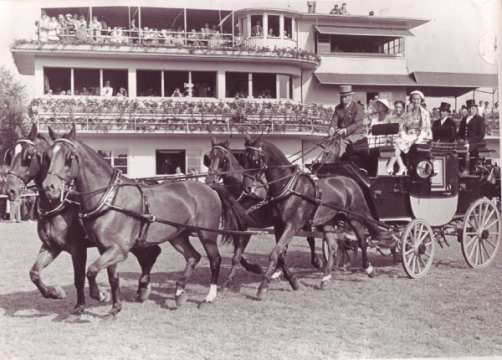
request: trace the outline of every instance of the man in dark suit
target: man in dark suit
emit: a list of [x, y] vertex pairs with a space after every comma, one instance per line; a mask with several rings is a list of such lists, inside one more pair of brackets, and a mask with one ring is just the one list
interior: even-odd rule
[[332, 125], [330, 129], [330, 135], [336, 134], [342, 137], [343, 141], [341, 142], [338, 157], [344, 157], [345, 160], [352, 160], [361, 167], [365, 168], [366, 159], [365, 158], [367, 154], [359, 153], [357, 149], [366, 139], [366, 130], [363, 123], [364, 117], [364, 111], [362, 107], [353, 100], [353, 93], [351, 85], [342, 85], [339, 92], [340, 98], [340, 103], [335, 108], [332, 120]]
[[469, 115], [465, 117], [461, 120], [457, 137], [462, 140], [466, 142], [470, 155], [476, 157], [478, 156], [478, 150], [485, 136], [485, 127], [484, 118], [478, 114], [478, 108], [474, 100], [467, 100], [467, 107], [469, 111]]
[[433, 141], [446, 142], [454, 142], [456, 137], [456, 128], [455, 124], [453, 120], [450, 116], [451, 110], [450, 111], [451, 105], [448, 103], [442, 102], [439, 109], [440, 113], [440, 119], [434, 121], [432, 128], [433, 137]]

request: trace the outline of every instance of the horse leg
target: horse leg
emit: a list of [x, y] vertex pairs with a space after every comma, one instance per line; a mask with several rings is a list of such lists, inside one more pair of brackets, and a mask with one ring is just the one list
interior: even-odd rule
[[[90, 296], [95, 299], [99, 300], [100, 296], [99, 292], [97, 289], [96, 278], [98, 274], [102, 269], [110, 267], [126, 259], [128, 254], [115, 245], [105, 250], [97, 260], [88, 267], [87, 272], [87, 276], [90, 286]], [[119, 283], [119, 277], [117, 272], [116, 274], [116, 269], [112, 268], [108, 273], [109, 277], [112, 295], [112, 308], [109, 313], [111, 315], [116, 315], [121, 309], [120, 298], [118, 289]]]
[[324, 267], [324, 273], [319, 288], [321, 289], [325, 289], [332, 278], [332, 271], [334, 263], [334, 259], [336, 252], [337, 242], [339, 241], [338, 236], [336, 232], [335, 226], [329, 225], [323, 226], [323, 233], [324, 237], [323, 240], [327, 245], [328, 251], [326, 264], [325, 262]]
[[112, 308], [108, 315], [113, 316], [117, 315], [122, 309], [121, 303], [120, 282], [119, 274], [117, 270], [117, 264], [114, 264], [107, 267], [108, 278], [111, 289], [112, 303]]
[[215, 233], [208, 233], [200, 232], [199, 237], [205, 250], [209, 260], [211, 273], [211, 279], [210, 288], [208, 293], [204, 301], [206, 303], [212, 303], [216, 299], [217, 295], [217, 287], [221, 262], [221, 256], [218, 249], [217, 244], [217, 238]]
[[262, 269], [258, 264], [249, 262], [244, 258], [243, 254], [251, 238], [252, 237], [247, 235], [245, 236], [241, 236], [240, 240], [239, 242], [241, 247], [240, 264], [244, 267], [246, 271], [256, 274], [263, 274], [263, 270]]
[[261, 274], [261, 269], [258, 265], [247, 262], [242, 255], [251, 237], [252, 236], [237, 236], [237, 235], [233, 237], [234, 239], [234, 254], [232, 258], [232, 265], [227, 279], [222, 286], [222, 290], [226, 289], [231, 287], [234, 278], [237, 271], [237, 267], [239, 263], [242, 264], [245, 269], [250, 272], [256, 273], [255, 270], [259, 270]]
[[150, 274], [154, 264], [155, 264], [157, 258], [161, 252], [161, 248], [157, 244], [152, 246], [144, 247], [134, 247], [131, 251], [136, 257], [140, 265], [142, 273], [139, 279], [137, 292], [136, 301], [143, 302], [147, 300], [149, 296], [151, 291], [150, 280]]
[[72, 314], [76, 315], [80, 315], [84, 312], [85, 306], [85, 294], [84, 290], [85, 282], [85, 269], [87, 257], [87, 250], [85, 246], [80, 244], [73, 247], [71, 251], [72, 261], [74, 273], [74, 285], [76, 289], [77, 297], [77, 303], [73, 309]]
[[[287, 247], [294, 236], [295, 230], [291, 224], [287, 224], [284, 229], [281, 235], [279, 240], [276, 244], [270, 255], [269, 264], [268, 268], [260, 285], [257, 292], [257, 298], [261, 300], [264, 298], [268, 289], [272, 274], [273, 274], [279, 262], [280, 257], [285, 255]], [[292, 282], [290, 279], [290, 283]]]
[[310, 249], [311, 257], [311, 263], [314, 268], [320, 269], [322, 266], [322, 262], [318, 255], [316, 254], [315, 243], [315, 238], [313, 237], [307, 237], [307, 241]]
[[186, 295], [185, 290], [186, 284], [190, 278], [195, 267], [200, 260], [201, 256], [193, 247], [189, 240], [188, 235], [183, 235], [178, 237], [171, 240], [170, 241], [174, 248], [185, 257], [186, 264], [182, 278], [177, 280], [176, 285], [175, 298], [176, 306], [181, 307], [186, 301]]
[[42, 280], [40, 274], [41, 271], [53, 262], [56, 257], [60, 254], [61, 250], [59, 249], [48, 248], [46, 245], [42, 245], [40, 249], [36, 259], [29, 273], [31, 281], [33, 282], [40, 292], [44, 298], [53, 299], [62, 299], [66, 297], [64, 290], [58, 286], [46, 286]]
[[369, 277], [374, 277], [374, 270], [373, 266], [369, 263], [367, 253], [368, 242], [361, 228], [362, 224], [356, 220], [352, 220], [350, 223], [358, 239], [359, 246], [361, 249], [362, 262], [363, 268]]

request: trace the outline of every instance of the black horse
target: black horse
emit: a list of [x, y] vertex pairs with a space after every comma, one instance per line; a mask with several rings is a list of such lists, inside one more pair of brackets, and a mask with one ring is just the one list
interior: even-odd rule
[[[369, 264], [367, 256], [367, 241], [363, 231], [363, 225], [367, 228], [372, 236], [379, 239], [384, 236], [373, 217], [361, 188], [353, 178], [342, 176], [333, 176], [320, 179], [316, 184], [309, 175], [299, 171], [297, 167], [289, 162], [286, 157], [274, 144], [264, 141], [259, 137], [252, 140], [247, 134], [246, 138], [245, 167], [249, 169], [260, 169], [256, 171], [265, 175], [268, 185], [268, 196], [275, 210], [277, 225], [283, 230], [277, 244], [270, 255], [269, 267], [259, 288], [257, 294], [258, 298], [262, 298], [267, 289], [274, 269], [280, 256], [285, 254], [288, 245], [296, 232], [312, 219], [313, 225], [321, 229], [324, 235], [324, 240], [328, 246], [328, 259], [324, 268], [324, 276], [320, 284], [323, 289], [331, 278], [331, 271], [334, 261], [333, 257], [337, 243], [343, 241], [343, 235], [337, 228], [338, 221], [345, 220], [356, 234], [362, 253], [363, 266], [368, 274], [373, 273], [373, 267]], [[256, 185], [252, 177], [245, 177], [245, 183], [248, 188]]]
[[210, 263], [211, 277], [210, 289], [204, 302], [212, 302], [217, 296], [217, 288], [221, 259], [217, 245], [217, 233], [213, 230], [218, 229], [224, 211], [222, 202], [217, 192], [206, 185], [196, 181], [185, 181], [166, 183], [155, 185], [141, 185], [117, 172], [92, 149], [76, 139], [75, 126], [71, 131], [61, 139], [57, 139], [46, 154], [49, 165], [47, 176], [43, 183], [44, 192], [49, 199], [56, 200], [61, 196], [61, 189], [73, 182], [81, 198], [82, 217], [87, 234], [97, 243], [103, 254], [87, 269], [87, 277], [90, 284], [95, 283], [97, 274], [106, 267], [110, 271], [112, 299], [113, 305], [109, 315], [116, 315], [121, 309], [119, 275], [116, 270], [117, 264], [126, 259], [129, 252], [134, 246], [150, 246], [169, 241], [177, 251], [185, 257], [186, 265], [182, 278], [177, 281], [175, 297], [177, 305], [181, 305], [186, 299], [185, 287], [201, 257], [200, 253], [190, 244], [189, 237], [192, 233], [198, 236], [206, 252]]
[[[229, 147], [230, 144], [228, 140], [217, 144], [215, 139], [211, 137], [211, 151], [204, 158], [204, 163], [208, 170], [207, 183], [212, 184], [218, 183], [221, 177], [224, 187], [231, 196], [234, 202], [234, 207], [240, 210], [237, 215], [240, 222], [237, 226], [241, 230], [245, 230], [249, 227], [264, 228], [275, 226], [275, 222], [273, 208], [267, 204], [266, 200], [267, 192], [265, 179], [259, 182], [262, 186], [257, 186], [253, 189], [249, 191], [245, 191], [244, 186], [244, 179], [247, 175], [247, 171], [241, 165], [231, 151]], [[250, 239], [250, 236], [245, 236], [239, 241], [233, 241], [239, 244], [232, 261], [232, 267], [226, 285], [230, 284], [235, 274], [237, 265]], [[314, 267], [320, 268], [322, 263], [315, 251], [315, 238], [307, 238], [311, 252], [311, 262]], [[287, 279], [291, 281], [290, 271], [285, 268], [285, 263], [281, 261], [280, 265]], [[276, 229], [275, 233], [277, 241], [280, 235]]]
[[[10, 170], [8, 171], [6, 192], [12, 202], [26, 185], [33, 180], [39, 192], [37, 203], [38, 219], [38, 234], [42, 244], [37, 258], [30, 271], [30, 278], [45, 298], [60, 299], [66, 297], [63, 289], [57, 286], [53, 287], [45, 285], [40, 275], [41, 271], [53, 262], [63, 250], [71, 254], [74, 271], [74, 282], [77, 293], [77, 303], [72, 313], [80, 314], [84, 311], [85, 303], [84, 289], [87, 248], [97, 246], [86, 235], [78, 217], [79, 208], [77, 203], [67, 198], [60, 202], [55, 203], [49, 201], [42, 190], [42, 183], [48, 171], [42, 162], [44, 152], [52, 145], [53, 141], [38, 132], [36, 125], [33, 125], [28, 138], [17, 141], [10, 158]], [[161, 250], [159, 245], [147, 248], [134, 248], [132, 251], [137, 258], [142, 270], [142, 274], [139, 280], [137, 300], [142, 302], [148, 298], [150, 291], [150, 272]], [[91, 283], [91, 297], [103, 302], [107, 297], [105, 292], [100, 292], [95, 283]], [[51, 138], [56, 137], [50, 128]]]

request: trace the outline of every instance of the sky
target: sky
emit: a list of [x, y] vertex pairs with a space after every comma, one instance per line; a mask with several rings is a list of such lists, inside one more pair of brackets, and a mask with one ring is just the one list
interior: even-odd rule
[[[346, 2], [350, 13], [356, 15], [367, 15], [370, 10], [374, 11], [376, 16], [391, 16], [427, 19], [431, 22], [412, 30], [415, 36], [407, 40], [407, 55], [409, 71], [423, 71], [485, 73], [497, 73], [497, 65], [487, 63], [480, 54], [480, 43], [501, 33], [501, 23], [498, 9], [500, 0], [345, 0], [343, 1], [317, 1], [317, 13], [327, 13], [335, 3]], [[33, 19], [34, 9], [41, 5], [51, 6], [59, 1], [62, 6], [98, 4], [122, 4], [129, 2], [131, 6], [150, 6], [164, 4], [173, 7], [182, 7], [187, 5], [187, 0], [127, 0], [123, 1], [111, 0], [104, 1], [92, 0], [85, 1], [79, 0], [0, 0], [0, 64], [15, 72], [28, 88], [32, 86], [32, 79], [18, 74], [8, 47], [14, 39], [30, 37], [34, 30]], [[225, 8], [225, 9], [254, 7], [259, 6], [265, 7], [284, 8], [306, 11], [306, 1], [270, 0], [251, 0], [238, 2], [225, 0], [190, 0], [190, 7]], [[491, 95], [487, 100], [491, 101]]]

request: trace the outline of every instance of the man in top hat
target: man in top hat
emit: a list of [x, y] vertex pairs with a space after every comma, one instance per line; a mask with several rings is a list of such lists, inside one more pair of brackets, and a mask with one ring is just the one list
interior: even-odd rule
[[446, 142], [454, 142], [456, 137], [456, 128], [455, 124], [453, 120], [450, 116], [451, 112], [451, 104], [444, 102], [442, 102], [439, 109], [440, 114], [440, 118], [433, 122], [432, 129], [433, 141]]
[[485, 127], [484, 118], [478, 114], [478, 108], [474, 100], [468, 100], [466, 104], [468, 109], [469, 113], [466, 117], [462, 118], [457, 135], [459, 139], [464, 140], [466, 143], [471, 156], [478, 157], [478, 150], [485, 136]]

